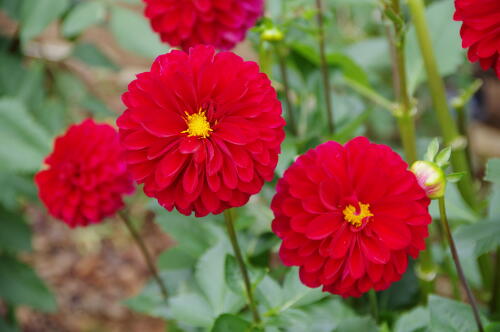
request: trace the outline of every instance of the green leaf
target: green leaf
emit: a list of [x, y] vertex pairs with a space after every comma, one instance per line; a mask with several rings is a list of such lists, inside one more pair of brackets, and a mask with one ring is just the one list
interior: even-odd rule
[[17, 100], [8, 98], [0, 99], [0, 129], [0, 145], [0, 169], [29, 172], [33, 172], [39, 169], [45, 156], [50, 151], [50, 143], [52, 140], [44, 128], [37, 124], [31, 115], [26, 109], [22, 103]]
[[81, 106], [87, 109], [97, 117], [112, 117], [115, 115], [114, 114], [102, 101], [90, 94], [88, 94], [81, 102]]
[[357, 332], [361, 331], [366, 332], [378, 332], [377, 326], [374, 320], [370, 317], [364, 317], [362, 318], [349, 318], [341, 321], [338, 326], [335, 330], [337, 332]]
[[447, 175], [446, 176], [447, 181], [453, 183], [459, 182], [463, 177], [466, 173], [464, 172], [454, 172], [456, 173], [451, 173]]
[[69, 0], [23, 0], [21, 11], [21, 22], [20, 33], [22, 42], [26, 42], [42, 33], [45, 28], [52, 22], [60, 17], [66, 10], [70, 4]]
[[69, 38], [77, 36], [90, 26], [97, 24], [103, 21], [105, 17], [106, 13], [106, 8], [104, 3], [97, 1], [85, 1], [77, 4], [70, 12], [66, 17], [62, 25], [62, 32], [64, 36]]
[[148, 58], [154, 58], [161, 54], [168, 52], [169, 48], [165, 45], [161, 43], [158, 37], [151, 29], [147, 20], [141, 15], [130, 10], [116, 6], [112, 8], [111, 23], [111, 30], [119, 44], [125, 49]]
[[327, 293], [322, 292], [320, 288], [313, 289], [306, 286], [300, 281], [298, 272], [298, 268], [291, 268], [285, 277], [283, 288], [283, 294], [284, 296], [281, 310], [292, 307], [296, 308], [302, 306], [318, 301], [323, 298], [327, 296]]
[[197, 258], [207, 250], [213, 242], [209, 228], [204, 220], [198, 218], [185, 216], [175, 211], [169, 212], [155, 204], [154, 209], [157, 215], [155, 220], [166, 233], [170, 235], [179, 243], [183, 250], [194, 258]]
[[19, 305], [27, 305], [39, 310], [46, 311], [54, 311], [56, 307], [55, 299], [52, 294], [35, 273], [31, 267], [7, 255], [0, 255], [0, 297], [10, 304]]
[[18, 0], [2, 0], [4, 1], [0, 1], [1, 6], [3, 10], [5, 10], [8, 15], [12, 18], [16, 20], [20, 19], [22, 1]]
[[435, 163], [439, 166], [442, 167], [448, 164], [449, 160], [451, 156], [451, 147], [446, 147], [438, 153], [435, 159]]
[[467, 257], [472, 256], [477, 257], [483, 254], [491, 251], [497, 248], [500, 244], [500, 221], [496, 220], [490, 221], [483, 221], [470, 225], [460, 226], [454, 233], [455, 240], [457, 244], [457, 247], [461, 256]]
[[[460, 22], [453, 21], [454, 5], [453, 1], [437, 1], [428, 6], [426, 12], [427, 21], [432, 34], [431, 36], [438, 65], [438, 69], [441, 76], [446, 76], [455, 73], [457, 69], [465, 60], [464, 51], [462, 50], [460, 38], [458, 38], [460, 29]], [[425, 73], [423, 61], [418, 44], [414, 25], [412, 24], [408, 30], [406, 42], [406, 54], [408, 81], [410, 94], [413, 94], [417, 88], [425, 79]]]
[[0, 224], [2, 228], [2, 232], [0, 232], [0, 249], [1, 249], [13, 252], [23, 251], [27, 251], [31, 250], [31, 230], [24, 220], [21, 213], [13, 213], [6, 210], [0, 206]]
[[17, 327], [12, 325], [8, 323], [0, 316], [0, 331], [5, 332], [18, 332], [20, 331]]
[[260, 301], [265, 305], [267, 309], [272, 310], [278, 308], [283, 301], [283, 293], [281, 288], [279, 284], [273, 279], [269, 276], [265, 276], [261, 283], [257, 286], [257, 294]]
[[500, 158], [494, 158], [489, 160], [488, 161], [486, 171], [485, 180], [488, 181], [493, 182], [497, 184], [500, 184]]
[[425, 154], [424, 159], [427, 161], [433, 162], [435, 157], [439, 150], [439, 140], [438, 138], [434, 138], [430, 143]]
[[330, 66], [336, 67], [340, 69], [345, 76], [365, 86], [369, 86], [368, 76], [362, 68], [352, 59], [348, 56], [339, 53], [327, 54], [327, 61]]
[[[236, 258], [234, 256], [227, 254], [225, 261], [225, 278], [227, 286], [234, 292], [237, 294], [246, 294], [246, 290], [244, 284], [241, 272], [238, 265]], [[265, 276], [266, 272], [264, 269], [259, 269], [254, 267], [247, 263], [247, 266], [252, 289], [255, 289]]]
[[[430, 323], [432, 331], [463, 332], [469, 332], [478, 330], [475, 323], [471, 306], [467, 304], [448, 299], [434, 295], [430, 295], [429, 300]], [[482, 319], [483, 323], [487, 323], [486, 319]]]
[[159, 256], [157, 262], [158, 267], [160, 270], [179, 269], [190, 268], [194, 266], [196, 262], [196, 258], [191, 255], [183, 248], [181, 243], [181, 245], [168, 249]]
[[210, 306], [210, 305], [201, 294], [195, 293], [188, 294], [182, 294], [171, 298], [170, 303], [171, 312], [173, 318], [181, 322], [197, 327], [210, 327], [215, 317]]
[[237, 316], [229, 314], [223, 314], [217, 318], [211, 332], [249, 332], [251, 329], [251, 323]]
[[422, 332], [429, 326], [430, 320], [429, 312], [426, 308], [418, 307], [401, 315], [397, 320], [394, 328], [394, 332]]
[[225, 282], [225, 259], [227, 251], [225, 247], [221, 244], [218, 244], [207, 251], [199, 260], [196, 267], [195, 277], [199, 286], [203, 291], [214, 312], [218, 314], [224, 312], [224, 304], [226, 291]]
[[73, 51], [73, 56], [89, 65], [97, 67], [108, 68], [106, 69], [116, 70], [120, 68], [110, 59], [98, 48], [94, 44], [86, 43], [77, 43]]
[[281, 146], [281, 153], [279, 156], [278, 164], [276, 168], [276, 173], [281, 177], [285, 171], [291, 164], [294, 160], [297, 157], [298, 153], [295, 141], [289, 136], [287, 136]]
[[342, 143], [344, 143], [356, 136], [356, 133], [358, 133], [360, 128], [366, 123], [369, 118], [371, 113], [372, 113], [372, 109], [368, 109], [360, 114], [354, 117], [347, 123], [343, 125], [337, 130], [333, 136], [332, 140]]
[[84, 83], [76, 76], [68, 72], [58, 71], [55, 76], [55, 85], [57, 92], [68, 104], [79, 105], [82, 101], [88, 94], [87, 89]]
[[500, 322], [495, 322], [490, 324], [485, 327], [485, 332], [500, 332]]
[[66, 105], [59, 98], [51, 97], [44, 100], [33, 109], [32, 113], [38, 123], [42, 125], [53, 135], [62, 133], [68, 125], [70, 120], [67, 111]]
[[12, 210], [19, 208], [20, 202], [20, 197], [26, 197], [32, 200], [37, 200], [37, 191], [35, 185], [31, 176], [24, 176], [5, 171], [0, 171], [0, 184], [2, 188], [0, 191], [0, 201], [7, 209]]
[[[454, 224], [458, 222], [464, 222], [473, 223], [479, 221], [481, 216], [473, 210], [465, 203], [458, 190], [456, 184], [452, 183], [448, 183], [446, 187], [446, 193], [445, 195], [448, 217]], [[437, 200], [433, 200], [429, 210], [431, 215], [434, 219], [439, 220], [440, 218]]]

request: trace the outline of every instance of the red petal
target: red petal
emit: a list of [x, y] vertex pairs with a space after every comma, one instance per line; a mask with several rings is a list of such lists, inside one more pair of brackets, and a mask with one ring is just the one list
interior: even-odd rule
[[328, 236], [335, 231], [340, 227], [341, 223], [337, 214], [329, 213], [331, 214], [327, 214], [321, 215], [313, 219], [309, 224], [307, 228], [306, 235], [309, 238], [315, 240], [319, 240], [324, 238]]
[[350, 274], [351, 274], [352, 278], [357, 279], [359, 279], [365, 272], [365, 261], [358, 244], [355, 244], [352, 249], [349, 258], [348, 262]]
[[361, 248], [365, 256], [374, 263], [379, 264], [384, 264], [388, 262], [390, 258], [390, 252], [381, 241], [377, 240], [377, 239], [366, 236], [360, 236], [359, 241]]

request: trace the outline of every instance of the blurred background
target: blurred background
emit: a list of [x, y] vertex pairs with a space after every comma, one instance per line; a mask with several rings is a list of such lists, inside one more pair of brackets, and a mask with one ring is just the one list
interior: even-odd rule
[[[53, 138], [64, 132], [67, 126], [90, 116], [112, 124], [123, 109], [120, 97], [136, 74], [147, 70], [156, 56], [169, 51], [169, 47], [161, 43], [142, 14], [143, 4], [138, 0], [0, 0], [0, 318], [15, 315], [22, 331], [164, 331], [166, 326], [161, 313], [139, 314], [161, 309], [145, 298], [132, 298], [140, 293], [150, 276], [138, 250], [121, 224], [111, 219], [97, 226], [71, 230], [64, 224], [49, 217], [37, 197], [32, 175], [42, 167], [44, 157], [51, 150]], [[285, 32], [282, 56], [288, 69], [291, 101], [298, 125], [298, 137], [285, 141], [277, 173], [281, 174], [296, 155], [326, 139], [344, 141], [361, 134], [390, 145], [401, 152], [397, 129], [392, 115], [363, 99], [346, 82], [345, 77], [369, 83], [382, 95], [394, 100], [390, 53], [386, 36], [388, 23], [383, 21], [377, 0], [325, 0], [327, 58], [332, 78], [332, 90], [337, 132], [333, 138], [326, 134], [315, 28], [315, 12], [311, 0], [267, 0], [266, 17]], [[429, 1], [428, 13], [441, 72], [445, 76], [450, 101], [479, 78], [484, 83], [467, 106], [454, 114], [463, 123], [463, 134], [469, 138], [469, 149], [475, 176], [481, 178], [486, 158], [500, 157], [500, 82], [492, 72], [483, 72], [467, 62], [458, 35], [460, 24], [449, 20], [453, 11], [453, 0]], [[178, 270], [185, 267], [183, 251], [168, 251], [176, 242], [169, 234], [177, 223], [169, 224], [175, 217], [159, 210], [155, 204], [141, 195], [139, 190], [129, 201], [134, 220], [151, 251], [157, 256], [160, 270]], [[410, 25], [407, 46], [410, 89], [419, 100], [417, 112], [419, 148], [422, 154], [431, 138], [439, 134], [427, 89], [414, 31]], [[241, 215], [240, 226], [260, 236], [264, 249], [255, 253], [255, 260], [276, 265], [276, 257], [268, 251], [277, 243], [269, 234], [269, 224], [272, 218], [268, 203], [274, 191], [271, 183]], [[282, 98], [283, 82], [275, 46], [261, 41], [257, 27], [234, 51], [248, 60], [271, 59], [268, 73]], [[479, 217], [463, 206], [451, 213], [457, 226]], [[448, 283], [444, 280], [438, 289], [444, 295], [452, 293]], [[388, 297], [393, 301], [405, 307], [411, 299]], [[0, 332], [9, 328], [0, 319]]]

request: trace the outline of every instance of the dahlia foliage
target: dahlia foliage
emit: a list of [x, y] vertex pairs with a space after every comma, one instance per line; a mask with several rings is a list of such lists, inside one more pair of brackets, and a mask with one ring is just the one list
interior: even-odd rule
[[[14, 149], [3, 142], [0, 151], [0, 178], [15, 187], [0, 196], [0, 219], [5, 220], [3, 202], [22, 211], [25, 174], [32, 176], [48, 213], [73, 228], [102, 222], [124, 207], [124, 197], [140, 185], [140, 194], [128, 199], [131, 207], [119, 214], [143, 253], [155, 285], [127, 303], [131, 308], [174, 322], [168, 328], [190, 331], [376, 331], [402, 331], [412, 321], [408, 332], [425, 331], [483, 331], [480, 313], [500, 318], [500, 287], [486, 288], [500, 278], [500, 260], [494, 269], [492, 250], [500, 246], [497, 212], [493, 205], [484, 221], [489, 192], [500, 188], [500, 162], [477, 166], [486, 157], [471, 158], [478, 144], [467, 144], [467, 108], [478, 89], [486, 89], [473, 108], [478, 118], [489, 118], [494, 106], [486, 100], [496, 89], [466, 76], [465, 47], [471, 62], [478, 62], [483, 69], [494, 69], [500, 79], [500, 0], [420, 0], [366, 1], [353, 7], [350, 1], [308, 0], [255, 0], [143, 0], [144, 13], [130, 1], [59, 1], [53, 10], [42, 10], [50, 0], [38, 0], [35, 7], [26, 0], [0, 1], [0, 12], [10, 32], [2, 36], [0, 82], [0, 138], [19, 135]], [[125, 87], [116, 82], [123, 104], [114, 110], [91, 83], [116, 81], [128, 70], [126, 60], [116, 64], [91, 43], [80, 43], [87, 27], [97, 23], [104, 30], [109, 29], [124, 50], [157, 57]], [[159, 268], [136, 228], [143, 220], [156, 223], [179, 243], [159, 258]], [[67, 119], [80, 119], [87, 114], [116, 116], [116, 127], [89, 119], [73, 125], [54, 141], [53, 150], [41, 165], [47, 146], [38, 142], [59, 132]], [[61, 26], [60, 36], [71, 46], [63, 56], [37, 50], [46, 38], [37, 38], [52, 21], [50, 31]], [[1, 287], [6, 279], [0, 272], [0, 325], [15, 323], [13, 305], [24, 304], [24, 299], [9, 302], [9, 287]], [[441, 232], [429, 236], [431, 198], [437, 201], [435, 219], [442, 222]], [[12, 242], [5, 245], [0, 240], [0, 271], [10, 270], [1, 263], [11, 250], [28, 246]], [[248, 35], [252, 34], [241, 55], [258, 58], [262, 67], [230, 51]], [[467, 298], [472, 307], [436, 296], [449, 294], [435, 286], [452, 289], [457, 301]], [[471, 255], [464, 265], [471, 270], [463, 273], [459, 256], [467, 251]], [[462, 49], [459, 44], [458, 23], [450, 24], [455, 6], [454, 20], [461, 21]], [[424, 159], [419, 161], [422, 144], [432, 140]], [[455, 117], [446, 101], [454, 94]], [[344, 301], [342, 297], [362, 297], [369, 301]], [[453, 42], [434, 46], [436, 38]], [[474, 289], [468, 288], [468, 277], [474, 276]], [[371, 22], [376, 11], [384, 19]], [[159, 56], [157, 51], [169, 47], [173, 49]], [[444, 69], [437, 60], [450, 59]], [[393, 147], [377, 144], [379, 138]], [[439, 152], [439, 140], [447, 145]], [[402, 318], [396, 316], [413, 306]], [[481, 296], [476, 306], [474, 292]], [[379, 116], [379, 108], [390, 112]], [[283, 116], [281, 99], [287, 107]], [[363, 317], [371, 309], [373, 317]]]
[[405, 162], [387, 146], [370, 143], [366, 138], [357, 137], [344, 146], [332, 141], [322, 144], [299, 157], [285, 173], [278, 183], [277, 192], [272, 203], [275, 218], [272, 224], [273, 231], [283, 240], [279, 253], [284, 265], [300, 267], [300, 277], [303, 283], [310, 287], [323, 286], [323, 290], [344, 296], [359, 296], [370, 289], [381, 290], [388, 288], [393, 282], [399, 280], [408, 266], [408, 254], [415, 259], [425, 247], [425, 239], [428, 235], [428, 228], [431, 218], [427, 210], [430, 201]]
[[186, 51], [191, 47], [199, 44], [212, 45], [218, 49], [229, 50], [245, 38], [247, 30], [253, 26], [257, 20], [263, 13], [264, 0], [144, 0], [146, 4], [145, 15], [149, 18], [153, 30], [160, 34], [162, 41], [176, 47], [180, 47]]
[[245, 205], [250, 196], [259, 192], [265, 181], [270, 181], [273, 177], [284, 135], [283, 127], [285, 123], [281, 115], [281, 105], [267, 75], [260, 73], [257, 63], [245, 61], [231, 52], [215, 53], [214, 47], [198, 46], [188, 52], [174, 51], [157, 58], [149, 72], [139, 74], [122, 98], [128, 109], [116, 120], [120, 130], [120, 138], [126, 150], [126, 159], [135, 180], [143, 184], [146, 195], [157, 198], [159, 203], [169, 211], [175, 208], [187, 216], [193, 212], [200, 217], [212, 213], [217, 214], [228, 208]]
[[63, 221], [71, 227], [82, 226], [100, 222], [106, 217], [111, 216], [124, 206], [123, 196], [134, 191], [133, 179], [127, 170], [117, 132], [114, 128], [107, 124], [98, 124], [88, 118], [80, 124], [70, 126], [65, 134], [55, 140], [53, 152], [45, 160], [46, 167], [35, 175], [35, 181], [39, 190], [39, 196], [51, 215]]
[[484, 70], [491, 68], [495, 70], [498, 77], [500, 78], [500, 1], [496, 0], [455, 0], [456, 11], [454, 15], [454, 19], [463, 22], [460, 33], [462, 40], [462, 46], [468, 49], [468, 59], [472, 62], [479, 62], [481, 66]]

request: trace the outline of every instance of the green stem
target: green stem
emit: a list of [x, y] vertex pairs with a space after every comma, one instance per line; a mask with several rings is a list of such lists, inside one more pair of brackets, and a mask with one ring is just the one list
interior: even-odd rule
[[484, 331], [481, 320], [476, 300], [468, 284], [463, 271], [455, 244], [448, 221], [446, 211], [445, 202], [445, 198], [441, 197], [439, 200], [439, 208], [441, 220], [450, 248], [454, 262], [456, 267], [457, 273], [464, 288], [466, 292], [468, 299], [473, 310], [474, 317], [479, 331], [482, 332]]
[[344, 77], [344, 83], [352, 89], [368, 100], [381, 107], [392, 113], [397, 112], [397, 105], [393, 103], [372, 89], [353, 80], [347, 77]]
[[[458, 300], [462, 299], [461, 298], [460, 291], [459, 282], [456, 276], [453, 272], [453, 263], [447, 255], [444, 259], [444, 269], [446, 273], [450, 279], [452, 286], [453, 297]], [[444, 232], [442, 224], [438, 223], [433, 223], [434, 227], [438, 234], [440, 246], [443, 251], [446, 251], [446, 241]]]
[[454, 148], [451, 158], [451, 163], [455, 172], [465, 172], [465, 174], [458, 184], [458, 187], [464, 200], [476, 211], [480, 209], [475, 191], [474, 190], [473, 183], [464, 148], [455, 146], [461, 140], [455, 123], [450, 114], [447, 102], [444, 82], [438, 70], [431, 39], [425, 15], [425, 8], [423, 0], [408, 0], [409, 8], [416, 30], [421, 53], [423, 58], [429, 86], [434, 106], [441, 129], [445, 144]]
[[166, 301], [168, 297], [167, 289], [165, 285], [161, 279], [155, 266], [152, 258], [144, 242], [139, 234], [135, 229], [132, 224], [127, 214], [121, 211], [118, 214], [123, 222], [125, 224], [131, 235], [137, 244], [151, 273], [159, 288], [164, 300]]
[[259, 63], [261, 72], [265, 73], [271, 81], [272, 77], [272, 73], [271, 71], [272, 65], [272, 60], [271, 62], [272, 55], [270, 51], [266, 46], [267, 45], [265, 42], [261, 41], [259, 45]]
[[490, 309], [491, 315], [495, 318], [496, 318], [500, 317], [500, 247], [498, 247], [496, 252], [495, 267], [494, 282], [492, 292], [492, 297], [490, 303]]
[[370, 305], [370, 308], [371, 314], [374, 320], [378, 322], [379, 319], [378, 306], [377, 296], [375, 290], [371, 289], [368, 293]]
[[284, 96], [287, 112], [288, 118], [288, 122], [292, 133], [293, 133], [296, 137], [298, 133], [292, 105], [290, 98], [290, 89], [289, 85], [288, 72], [285, 61], [282, 51], [279, 46], [276, 49], [281, 76], [284, 89]]
[[322, 0], [316, 0], [317, 17], [318, 29], [318, 37], [320, 56], [320, 68], [322, 76], [324, 94], [327, 114], [327, 120], [329, 133], [333, 135], [334, 131], [333, 108], [330, 91], [330, 79], [327, 61], [326, 57], [325, 42], [325, 33], [323, 17], [323, 7]]
[[[391, 49], [391, 53], [394, 57], [393, 73], [395, 80], [394, 89], [401, 109], [396, 114], [400, 134], [407, 161], [411, 165], [418, 159], [417, 154], [415, 127], [414, 114], [412, 110], [412, 104], [410, 96], [408, 92], [408, 87], [406, 71], [405, 48], [405, 33], [404, 26], [395, 20], [391, 20], [393, 23], [395, 36], [389, 32], [389, 42]], [[400, 4], [399, 0], [392, 0], [392, 11], [398, 18], [400, 15]]]
[[237, 261], [242, 275], [248, 299], [248, 303], [253, 316], [254, 321], [256, 324], [260, 324], [260, 316], [256, 305], [253, 297], [253, 293], [248, 272], [241, 251], [238, 241], [236, 232], [234, 226], [233, 214], [231, 209], [226, 209], [224, 212], [224, 217], [229, 238]]

